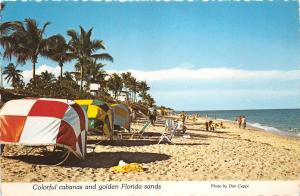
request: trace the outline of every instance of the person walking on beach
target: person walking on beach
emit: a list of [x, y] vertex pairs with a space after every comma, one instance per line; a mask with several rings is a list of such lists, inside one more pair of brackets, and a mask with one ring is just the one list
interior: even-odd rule
[[211, 119], [208, 123], [208, 127], [209, 131], [214, 132], [214, 127], [213, 122]]
[[206, 120], [205, 125], [206, 131], [209, 131], [209, 122], [207, 121]]
[[185, 112], [183, 110], [181, 117], [182, 117], [182, 121], [184, 125], [185, 123], [186, 117], [187, 117]]
[[242, 116], [239, 116], [237, 120], [239, 128], [241, 128], [242, 120]]
[[246, 127], [246, 117], [244, 115], [241, 119], [241, 123], [243, 128], [245, 129]]
[[152, 106], [149, 110], [149, 119], [152, 125], [154, 126], [155, 125], [156, 117], [156, 110], [155, 106]]

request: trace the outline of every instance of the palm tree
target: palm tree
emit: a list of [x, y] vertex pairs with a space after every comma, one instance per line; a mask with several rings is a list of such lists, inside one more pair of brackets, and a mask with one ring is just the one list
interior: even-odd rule
[[147, 81], [140, 81], [142, 82], [138, 83], [138, 90], [140, 93], [139, 92], [140, 97], [142, 97], [148, 93], [146, 92], [150, 90], [150, 88], [146, 82]]
[[115, 73], [114, 72], [108, 80], [107, 87], [108, 85], [109, 91], [110, 89], [113, 93], [115, 99], [116, 99], [118, 95], [119, 95], [122, 90], [123, 86], [122, 79], [118, 74]]
[[97, 61], [95, 60], [93, 60], [89, 65], [90, 69], [88, 70], [89, 80], [90, 83], [95, 83], [100, 84], [100, 90], [102, 93], [106, 91], [105, 90], [107, 82], [105, 79], [108, 75], [104, 69], [101, 69], [105, 66], [103, 64], [95, 62]]
[[42, 82], [43, 80], [45, 84], [50, 84], [54, 82], [55, 80], [55, 75], [53, 73], [49, 72], [46, 70], [45, 72], [41, 72], [40, 76], [42, 80]]
[[22, 73], [22, 71], [17, 69], [17, 65], [16, 67], [13, 63], [10, 63], [4, 68], [3, 75], [7, 75], [6, 76], [4, 79], [8, 82], [12, 81], [12, 86], [13, 88], [17, 88], [21, 87], [23, 82], [22, 79], [23, 77], [21, 73]]
[[138, 91], [138, 81], [135, 79], [137, 78], [131, 77], [129, 81], [130, 87], [129, 85], [129, 89], [132, 91], [133, 102], [136, 102], [136, 95]]
[[[85, 81], [87, 81], [88, 86], [91, 83], [99, 83], [104, 80], [107, 75], [105, 71], [105, 70], [102, 69], [105, 65], [101, 63], [98, 63], [96, 59], [90, 58], [87, 61], [85, 66], [86, 70], [83, 77]], [[80, 63], [76, 63], [75, 65], [75, 69], [78, 70], [80, 70]]]
[[[124, 90], [124, 91], [129, 92], [130, 88], [130, 81], [132, 77], [131, 72], [127, 72], [125, 73], [121, 73], [121, 75], [122, 81], [124, 85], [123, 84]], [[132, 98], [131, 99], [131, 95], [130, 93], [128, 98], [127, 96], [127, 100], [131, 100]]]
[[155, 102], [155, 100], [150, 96], [152, 95], [146, 94], [142, 97], [143, 101], [148, 105], [146, 106], [152, 106]]
[[48, 53], [49, 58], [57, 62], [59, 62], [58, 63], [60, 67], [60, 80], [63, 76], [63, 66], [65, 62], [71, 61], [74, 57], [71, 53], [68, 52], [69, 48], [69, 47], [64, 37], [60, 35], [57, 35], [57, 36], [50, 38], [49, 39], [49, 49], [47, 53]]
[[68, 72], [65, 72], [64, 74], [64, 78], [63, 76], [62, 80], [65, 85], [66, 86], [72, 89], [72, 90], [76, 90], [80, 88], [79, 87], [78, 84], [74, 78], [72, 73]]
[[80, 77], [81, 81], [80, 86], [81, 92], [83, 88], [83, 82], [85, 69], [88, 69], [88, 63], [91, 58], [95, 59], [96, 60], [105, 60], [113, 62], [113, 59], [111, 55], [107, 53], [95, 53], [96, 51], [101, 49], [105, 50], [104, 42], [101, 40], [91, 40], [92, 28], [87, 31], [87, 33], [80, 25], [80, 34], [79, 34], [74, 30], [68, 30], [67, 33], [70, 38], [71, 38], [69, 42], [70, 50], [73, 55], [77, 61], [78, 64], [80, 68], [80, 72], [81, 76]]
[[48, 22], [45, 23], [42, 28], [39, 28], [37, 22], [33, 19], [27, 18], [23, 23], [18, 21], [12, 22], [7, 22], [0, 25], [0, 31], [2, 34], [0, 38], [0, 43], [4, 49], [3, 57], [11, 59], [12, 55], [16, 57], [18, 63], [25, 64], [29, 59], [32, 63], [33, 69], [33, 83], [35, 79], [36, 64], [39, 56], [47, 56], [47, 52], [49, 48], [49, 42], [54, 39], [57, 35], [52, 36], [48, 38], [45, 38], [44, 35], [46, 28], [50, 23]]

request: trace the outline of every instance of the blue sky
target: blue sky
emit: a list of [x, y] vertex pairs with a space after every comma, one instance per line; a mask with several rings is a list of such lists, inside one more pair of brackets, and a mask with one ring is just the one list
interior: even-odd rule
[[[277, 1], [275, 2], [197, 2], [129, 2], [125, 3], [83, 2], [9, 2], [3, 15], [3, 21], [18, 20], [23, 20], [28, 17], [36, 18], [40, 25], [49, 20], [51, 24], [47, 29], [47, 36], [59, 33], [66, 36], [66, 30], [73, 28], [77, 30], [80, 24], [85, 28], [94, 27], [93, 38], [104, 39], [108, 51], [115, 59], [114, 63], [108, 64], [105, 68], [110, 71], [125, 71], [130, 70], [140, 79], [147, 80], [151, 87], [151, 93], [156, 100], [158, 105], [165, 105], [181, 110], [232, 109], [285, 108], [300, 108], [300, 45], [298, 1]], [[58, 71], [56, 63], [46, 59], [40, 58], [38, 63], [41, 69], [49, 69], [56, 73]], [[31, 64], [28, 63], [20, 68], [24, 70], [24, 74], [30, 76]], [[73, 70], [73, 62], [65, 66], [65, 70]]]

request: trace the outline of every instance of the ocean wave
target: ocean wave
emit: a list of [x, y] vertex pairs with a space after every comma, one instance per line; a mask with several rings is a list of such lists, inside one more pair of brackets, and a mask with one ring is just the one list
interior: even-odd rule
[[[300, 132], [300, 129], [298, 128], [292, 128], [287, 131], [297, 133]], [[300, 133], [299, 133], [299, 134], [300, 134]]]
[[235, 123], [235, 121], [226, 119], [219, 118], [215, 120], [217, 120], [227, 122]]
[[[270, 126], [263, 125], [259, 123], [255, 123], [247, 122], [247, 125], [251, 127], [260, 129], [266, 131], [274, 132], [274, 133], [295, 136], [300, 137], [300, 129], [298, 128], [294, 128], [287, 130], [283, 130]], [[235, 121], [226, 119], [218, 118], [217, 120], [225, 122], [236, 123]]]
[[256, 128], [258, 128], [263, 130], [272, 132], [280, 134], [293, 136], [300, 137], [300, 133], [298, 133], [294, 131], [289, 130], [289, 131], [280, 130], [280, 129], [274, 127], [262, 125], [259, 123], [249, 123], [248, 122], [249, 126]]
[[259, 123], [247, 123], [252, 127], [262, 129], [267, 131], [278, 132], [283, 132], [283, 133], [285, 132], [281, 130], [274, 127], [262, 125]]

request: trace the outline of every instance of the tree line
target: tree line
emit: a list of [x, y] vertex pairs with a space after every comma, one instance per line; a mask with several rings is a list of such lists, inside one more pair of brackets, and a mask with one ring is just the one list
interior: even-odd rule
[[[10, 82], [15, 91], [19, 93], [31, 93], [37, 96], [63, 98], [71, 99], [76, 98], [90, 98], [117, 99], [122, 93], [126, 94], [127, 100], [134, 103], [138, 101], [138, 97], [140, 97], [139, 101], [148, 105], [156, 103], [149, 93], [150, 88], [146, 81], [139, 81], [129, 72], [118, 74], [119, 73], [108, 74], [104, 69], [105, 65], [104, 62], [113, 62], [113, 58], [109, 53], [103, 52], [106, 48], [104, 41], [100, 39], [91, 39], [93, 28], [86, 30], [81, 26], [79, 26], [79, 33], [74, 29], [67, 30], [68, 41], [61, 33], [46, 37], [45, 34], [47, 28], [51, 22], [47, 22], [40, 27], [35, 19], [27, 18], [23, 21], [13, 21], [5, 22], [0, 24], [0, 44], [2, 48], [1, 54], [4, 59], [8, 59], [10, 62], [4, 69], [3, 74], [7, 82]], [[60, 75], [57, 77], [53, 74], [46, 71], [36, 75], [36, 66], [40, 57], [48, 58], [57, 63], [60, 68]], [[26, 85], [23, 80], [22, 71], [17, 67], [26, 63], [31, 61], [32, 67], [32, 77]], [[63, 71], [63, 67], [66, 62], [74, 62], [74, 71], [71, 72]], [[90, 92], [90, 83], [95, 83], [100, 85], [99, 89], [93, 96]]]

